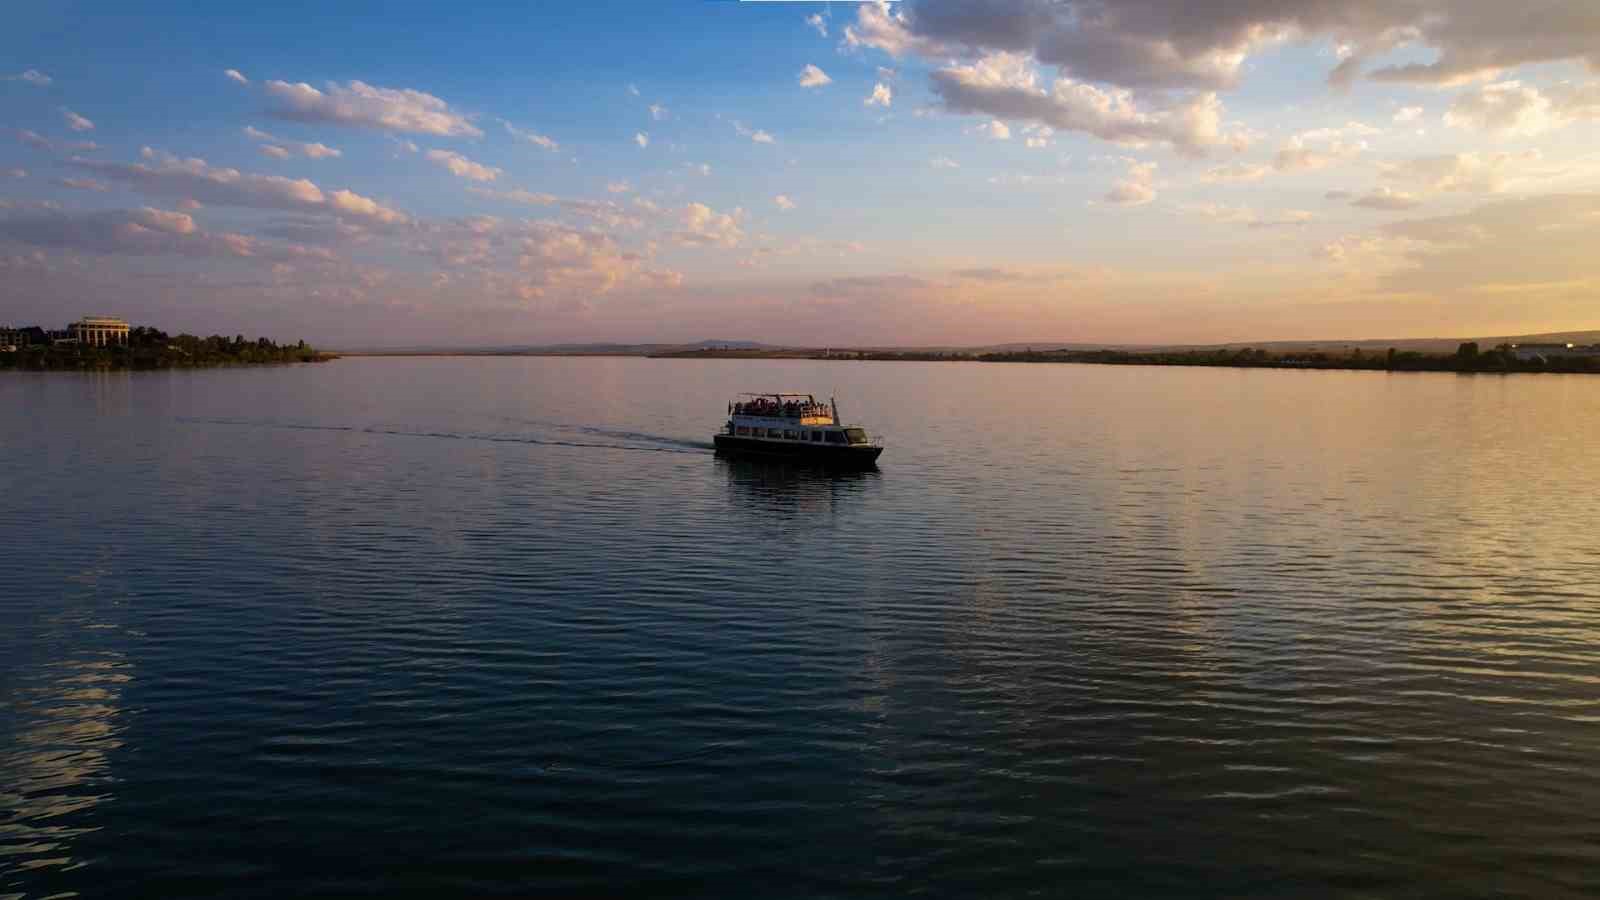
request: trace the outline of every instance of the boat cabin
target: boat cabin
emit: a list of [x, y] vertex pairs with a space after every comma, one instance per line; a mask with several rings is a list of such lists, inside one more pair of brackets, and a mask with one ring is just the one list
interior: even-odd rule
[[729, 417], [724, 434], [731, 437], [788, 443], [792, 445], [807, 444], [858, 446], [872, 444], [863, 428], [839, 425], [835, 402], [820, 403], [812, 394], [743, 394], [728, 406]]

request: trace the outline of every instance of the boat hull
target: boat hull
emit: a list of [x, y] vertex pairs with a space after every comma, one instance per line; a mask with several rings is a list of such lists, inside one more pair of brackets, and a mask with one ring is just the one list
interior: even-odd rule
[[756, 456], [803, 461], [838, 467], [872, 467], [882, 452], [883, 447], [868, 445], [849, 445], [803, 442], [774, 441], [723, 434], [713, 436], [717, 452], [731, 455]]

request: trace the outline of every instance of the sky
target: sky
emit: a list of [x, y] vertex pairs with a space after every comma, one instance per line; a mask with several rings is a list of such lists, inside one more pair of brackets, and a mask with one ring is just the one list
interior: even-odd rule
[[1600, 328], [1600, 5], [1584, 0], [914, 0], [892, 3], [588, 0], [570, 4], [256, 4], [201, 12], [189, 4], [32, 4], [10, 11], [0, 43], [0, 322], [58, 327], [85, 314], [111, 314], [174, 331], [258, 334], [342, 348], [738, 340], [809, 346], [1187, 342], [1493, 335]]

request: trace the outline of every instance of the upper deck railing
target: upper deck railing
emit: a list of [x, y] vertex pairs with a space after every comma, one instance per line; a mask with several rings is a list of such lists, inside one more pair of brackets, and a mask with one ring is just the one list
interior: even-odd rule
[[750, 399], [730, 402], [728, 414], [774, 418], [835, 421], [835, 413], [831, 404], [819, 402], [810, 394], [746, 394], [742, 396]]

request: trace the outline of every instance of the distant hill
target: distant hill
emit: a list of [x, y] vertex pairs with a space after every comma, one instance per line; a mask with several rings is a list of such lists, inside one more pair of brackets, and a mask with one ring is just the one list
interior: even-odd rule
[[1517, 335], [1386, 339], [1275, 340], [1193, 344], [1118, 343], [1069, 341], [1029, 341], [976, 346], [913, 346], [878, 344], [835, 346], [831, 348], [775, 345], [755, 341], [713, 339], [687, 343], [578, 343], [465, 348], [429, 347], [346, 349], [335, 351], [347, 355], [556, 355], [663, 356], [691, 356], [726, 350], [748, 358], [777, 358], [803, 356], [826, 348], [837, 352], [932, 353], [1001, 353], [1028, 350], [1066, 350], [1083, 351], [1105, 349], [1126, 351], [1232, 349], [1251, 348], [1280, 352], [1336, 351], [1359, 348], [1365, 351], [1383, 351], [1391, 347], [1398, 350], [1431, 353], [1452, 353], [1462, 342], [1474, 341], [1486, 348], [1503, 343], [1549, 343], [1600, 344], [1600, 330]]

